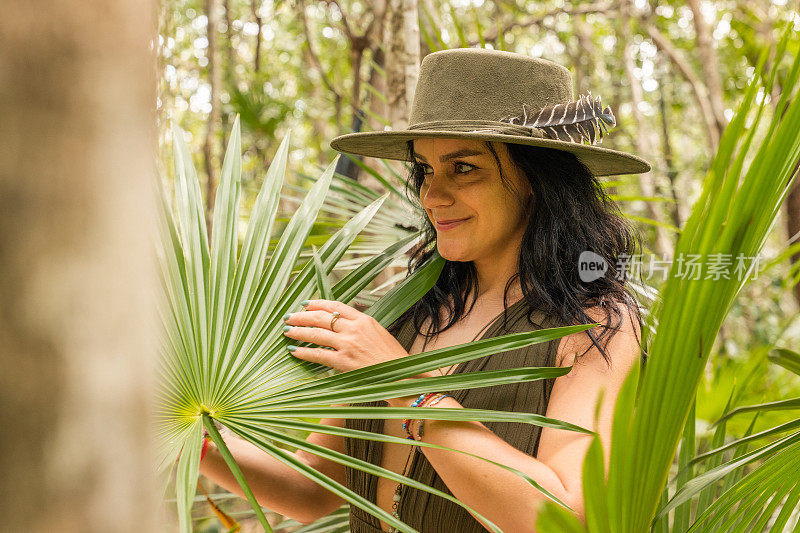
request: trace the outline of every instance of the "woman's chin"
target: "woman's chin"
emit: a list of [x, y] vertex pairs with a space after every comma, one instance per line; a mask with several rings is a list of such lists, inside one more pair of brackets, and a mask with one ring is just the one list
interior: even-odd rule
[[470, 260], [464, 250], [460, 248], [449, 246], [446, 244], [441, 242], [437, 242], [437, 250], [439, 254], [445, 259], [449, 261], [458, 261], [465, 262]]

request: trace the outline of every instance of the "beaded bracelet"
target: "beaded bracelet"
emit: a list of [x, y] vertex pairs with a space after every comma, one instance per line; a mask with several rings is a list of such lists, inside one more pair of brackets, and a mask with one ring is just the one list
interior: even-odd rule
[[[412, 403], [411, 407], [416, 407], [431, 397], [436, 395], [437, 393], [434, 392], [430, 393], [423, 393]], [[408, 439], [413, 439], [413, 435], [409, 431], [408, 425], [411, 419], [403, 419], [402, 426], [404, 430], [408, 433]]]
[[[446, 397], [453, 397], [453, 395], [441, 393], [430, 393], [421, 395], [421, 399], [419, 398], [412, 405], [412, 407], [418, 406], [423, 407], [429, 407], [434, 405]], [[412, 432], [409, 426], [412, 419], [403, 419], [403, 428], [408, 435], [406, 438], [415, 440]], [[421, 437], [422, 426], [422, 422], [420, 422], [420, 432], [418, 432], [418, 437]], [[426, 405], [426, 402], [432, 398], [436, 398], [431, 403]]]
[[[453, 395], [449, 394], [443, 394], [435, 399], [424, 407], [432, 407], [438, 403], [445, 398], [449, 397], [453, 398]], [[420, 440], [423, 435], [423, 427], [425, 419], [420, 419], [420, 424], [418, 430], [418, 438], [415, 440]]]
[[[413, 430], [411, 426], [414, 421], [420, 419], [404, 419], [404, 428], [407, 434], [407, 439], [415, 440], [413, 433]], [[417, 407], [425, 407], [427, 402], [432, 399], [435, 399], [439, 393], [428, 393], [423, 400]]]

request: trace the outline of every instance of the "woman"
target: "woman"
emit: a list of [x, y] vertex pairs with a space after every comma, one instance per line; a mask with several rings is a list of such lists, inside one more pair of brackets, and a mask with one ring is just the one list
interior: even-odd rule
[[[568, 374], [556, 379], [459, 391], [434, 396], [393, 398], [361, 405], [413, 406], [423, 400], [421, 408], [474, 408], [534, 412], [598, 431], [608, 458], [613, 403], [628, 370], [639, 355], [640, 315], [616, 262], [634, 251], [636, 241], [597, 181], [595, 176], [648, 171], [650, 165], [639, 157], [593, 146], [601, 137], [606, 123], [615, 123], [610, 109], [586, 98], [573, 103], [570, 72], [554, 63], [517, 54], [479, 49], [458, 49], [429, 54], [422, 63], [408, 130], [347, 134], [330, 143], [339, 151], [412, 161], [408, 187], [424, 210], [425, 239], [408, 264], [413, 272], [437, 250], [447, 262], [434, 287], [386, 330], [368, 316], [341, 302], [311, 300], [302, 311], [285, 316], [288, 337], [335, 349], [289, 347], [295, 356], [345, 371], [420, 352], [520, 331], [594, 322], [602, 324], [586, 332], [428, 372], [422, 376], [532, 366], [574, 366]], [[400, 420], [325, 420], [326, 424], [382, 432], [463, 450], [524, 471], [583, 518], [581, 468], [591, 437], [585, 434], [524, 424], [411, 420], [404, 429]], [[498, 525], [504, 532], [533, 531], [538, 510], [546, 497], [519, 476], [467, 454], [314, 434], [308, 440], [377, 464], [450, 493]], [[484, 526], [462, 508], [446, 500], [297, 451], [303, 461], [340, 482], [423, 533], [484, 531]], [[344, 504], [344, 500], [239, 440], [231, 448], [262, 505], [308, 524]], [[201, 465], [201, 472], [233, 492], [242, 493], [212, 445]], [[388, 525], [351, 505], [351, 532], [390, 531]], [[581, 268], [588, 252], [594, 264], [606, 264], [602, 272]], [[599, 418], [594, 415], [602, 391]]]

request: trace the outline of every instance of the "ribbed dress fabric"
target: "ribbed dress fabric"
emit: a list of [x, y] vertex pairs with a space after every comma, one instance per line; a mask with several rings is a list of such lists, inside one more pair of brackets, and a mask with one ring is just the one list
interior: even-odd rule
[[[422, 533], [481, 533], [487, 530], [463, 508], [438, 496], [405, 485], [400, 506], [400, 519]], [[464, 407], [540, 414], [544, 416], [555, 377], [543, 380], [463, 390], [447, 391]], [[560, 339], [486, 356], [459, 364], [452, 374], [524, 367], [551, 367], [555, 365], [556, 354]], [[566, 325], [536, 309], [532, 312], [530, 322], [527, 318], [528, 308], [523, 299], [509, 306], [507, 328], [503, 329], [502, 311], [493, 321], [480, 339], [490, 338], [513, 333], [556, 327]], [[536, 456], [542, 427], [529, 424], [512, 422], [482, 422], [485, 426], [514, 447], [532, 456]], [[413, 453], [408, 476], [448, 494], [452, 494], [421, 451]], [[380, 466], [382, 458], [382, 442], [345, 437], [346, 454]], [[347, 487], [372, 502], [376, 502], [378, 477], [346, 466]], [[350, 509], [350, 532], [355, 533], [373, 533], [382, 531], [378, 519], [351, 504]], [[344, 427], [383, 434], [384, 419], [347, 419]], [[395, 338], [408, 352], [417, 335], [409, 319], [396, 330]], [[357, 406], [388, 406], [387, 402], [383, 400], [353, 404]]]

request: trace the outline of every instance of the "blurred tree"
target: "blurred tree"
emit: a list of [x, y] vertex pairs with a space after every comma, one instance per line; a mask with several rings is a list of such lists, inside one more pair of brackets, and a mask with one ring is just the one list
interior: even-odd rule
[[[656, 152], [651, 135], [651, 130], [645, 126], [645, 120], [642, 113], [643, 91], [641, 80], [634, 74], [635, 64], [635, 50], [631, 30], [632, 18], [631, 13], [634, 8], [633, 1], [629, 0], [621, 0], [619, 7], [620, 12], [619, 21], [619, 33], [621, 44], [619, 51], [623, 55], [621, 59], [630, 94], [630, 105], [633, 130], [638, 133], [633, 137], [636, 153], [642, 154], [651, 159], [655, 158]], [[671, 238], [666, 228], [662, 225], [656, 225], [653, 249], [661, 257], [672, 257], [672, 245]], [[654, 170], [637, 176], [643, 196], [651, 198], [656, 197], [656, 192]], [[660, 205], [654, 202], [646, 202], [647, 216], [653, 221], [661, 221], [663, 217], [660, 211]]]
[[716, 137], [719, 138], [728, 122], [724, 115], [724, 98], [720, 73], [718, 66], [718, 60], [711, 34], [712, 29], [701, 8], [700, 0], [687, 0], [687, 4], [691, 10], [693, 24], [695, 29], [697, 52], [708, 94]]
[[161, 531], [156, 516], [157, 503], [149, 403], [156, 348], [154, 219], [155, 91], [155, 5], [151, 2], [92, 0], [80, 4], [56, 0], [43, 8], [27, 1], [5, 1], [0, 26], [0, 219], [4, 231], [0, 235], [0, 302], [0, 404], [3, 408], [4, 430], [0, 445], [0, 508], [3, 531], [46, 532], [124, 532]]
[[212, 217], [215, 194], [219, 178], [217, 169], [221, 167], [219, 145], [217, 140], [220, 135], [221, 111], [220, 93], [222, 84], [222, 64], [220, 55], [219, 36], [219, 21], [220, 7], [217, 0], [204, 0], [204, 6], [208, 21], [206, 27], [206, 31], [208, 43], [208, 60], [210, 87], [210, 113], [207, 123], [204, 148], [205, 167], [207, 176], [206, 185], [206, 215], [207, 231], [211, 234]]

